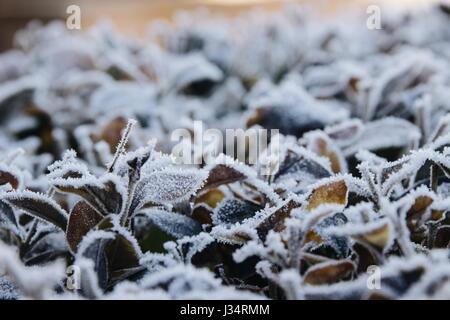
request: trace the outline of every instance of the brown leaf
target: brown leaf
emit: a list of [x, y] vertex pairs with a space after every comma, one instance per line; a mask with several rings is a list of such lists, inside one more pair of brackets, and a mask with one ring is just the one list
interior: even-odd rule
[[409, 229], [413, 232], [416, 228], [418, 223], [423, 215], [432, 204], [434, 200], [430, 197], [426, 195], [423, 195], [416, 198], [414, 203], [408, 211], [406, 217]]
[[436, 232], [435, 238], [434, 239], [433, 248], [448, 248], [450, 243], [450, 226], [446, 225], [442, 226], [440, 226]]
[[357, 272], [360, 273], [366, 272], [369, 266], [374, 265], [376, 265], [377, 260], [369, 249], [364, 245], [360, 243], [356, 242], [355, 242], [353, 246], [353, 251], [356, 253], [358, 257]]
[[387, 293], [383, 292], [376, 291], [372, 292], [369, 292], [367, 298], [365, 299], [370, 300], [394, 300], [394, 297], [390, 296]]
[[371, 245], [374, 246], [379, 249], [384, 249], [389, 243], [391, 238], [391, 234], [390, 227], [388, 223], [386, 223], [364, 234], [354, 236], [354, 238], [358, 239]]
[[304, 276], [304, 283], [312, 285], [317, 285], [330, 284], [335, 283], [350, 276], [355, 270], [355, 265], [351, 261], [345, 260], [340, 261], [326, 262], [318, 264], [312, 267], [308, 270]]
[[323, 241], [322, 237], [315, 231], [311, 229], [306, 233], [304, 241], [305, 245], [307, 243], [314, 242], [317, 244], [321, 244]]
[[345, 160], [340, 150], [330, 139], [325, 133], [321, 132], [314, 132], [314, 135], [311, 136], [311, 140], [308, 144], [308, 149], [310, 149], [315, 153], [321, 156], [325, 157], [329, 159], [331, 165], [331, 169], [333, 173], [345, 173], [347, 169], [346, 170], [346, 165]]
[[213, 211], [209, 207], [203, 204], [199, 204], [194, 207], [192, 214], [192, 218], [197, 221], [201, 224], [205, 224], [210, 225], [212, 224], [212, 220], [211, 215], [212, 217]]
[[200, 194], [195, 200], [195, 204], [199, 204], [203, 203], [207, 204], [210, 208], [215, 208], [219, 202], [223, 200], [225, 196], [223, 192], [216, 188], [214, 188]]
[[13, 189], [17, 189], [19, 185], [19, 180], [16, 176], [9, 172], [1, 170], [0, 173], [0, 185], [4, 185], [9, 183], [12, 187]]
[[349, 144], [361, 135], [364, 127], [363, 123], [358, 119], [354, 119], [345, 122], [336, 126], [326, 128], [325, 131], [332, 140], [336, 142], [341, 146], [347, 145]]
[[307, 209], [310, 211], [324, 204], [331, 204], [346, 205], [347, 201], [348, 189], [345, 181], [341, 180], [320, 186], [314, 190], [311, 194], [308, 199], [308, 204]]
[[256, 229], [259, 237], [264, 241], [266, 237], [270, 230], [273, 230], [277, 232], [281, 232], [285, 227], [284, 223], [286, 219], [290, 216], [292, 209], [300, 207], [300, 205], [292, 200], [289, 201], [289, 202], [282, 206], [274, 212], [268, 217], [259, 224]]
[[239, 232], [235, 232], [232, 236], [232, 239], [236, 241], [237, 242], [246, 242], [252, 240], [252, 237], [248, 234], [245, 232], [237, 231]]
[[107, 142], [110, 148], [111, 153], [114, 153], [118, 144], [121, 142], [122, 131], [126, 128], [128, 120], [123, 117], [117, 117], [109, 122], [102, 130], [99, 134], [93, 134], [92, 139], [94, 142], [105, 141]]
[[216, 166], [211, 170], [210, 170], [208, 178], [203, 188], [204, 189], [215, 187], [220, 185], [227, 184], [239, 181], [245, 179], [246, 177], [244, 174], [232, 168], [222, 164]]
[[332, 147], [324, 140], [320, 139], [317, 141], [318, 145], [318, 154], [322, 156], [326, 157], [330, 160], [331, 166], [333, 173], [342, 173], [346, 170], [344, 170], [344, 165], [341, 160], [337, 151], [332, 149]]
[[67, 240], [69, 245], [73, 252], [76, 252], [77, 248], [79, 244], [82, 240], [84, 236], [100, 222], [103, 218], [103, 216], [85, 201], [81, 200], [74, 206], [70, 214], [66, 234]]

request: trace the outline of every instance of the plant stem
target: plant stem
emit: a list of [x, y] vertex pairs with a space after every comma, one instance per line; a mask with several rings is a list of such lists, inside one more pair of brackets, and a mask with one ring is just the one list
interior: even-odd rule
[[113, 159], [111, 163], [109, 165], [107, 170], [108, 172], [112, 172], [121, 154], [123, 154], [130, 135], [132, 129], [136, 123], [136, 120], [132, 119], [129, 119], [127, 125], [123, 134], [122, 135], [121, 140], [118, 145]]

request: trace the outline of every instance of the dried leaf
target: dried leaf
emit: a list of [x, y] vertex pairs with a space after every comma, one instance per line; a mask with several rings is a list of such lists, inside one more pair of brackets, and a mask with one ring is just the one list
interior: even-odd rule
[[421, 195], [423, 196], [418, 196], [415, 200], [414, 204], [412, 205], [408, 211], [406, 216], [408, 224], [408, 227], [412, 230], [416, 229], [418, 223], [426, 212], [429, 207], [433, 204], [434, 200], [434, 199], [429, 196], [425, 195]]
[[347, 165], [343, 156], [340, 150], [335, 145], [334, 147], [332, 142], [327, 135], [321, 132], [314, 132], [309, 135], [305, 138], [308, 140], [308, 149], [321, 156], [325, 157], [329, 159], [331, 165], [331, 169], [333, 173], [347, 173]]
[[350, 276], [355, 270], [355, 266], [352, 261], [344, 260], [339, 260], [341, 261], [326, 262], [315, 265], [309, 269], [304, 276], [304, 283], [312, 285], [316, 285], [331, 284], [337, 282], [346, 278]]
[[363, 241], [380, 249], [384, 249], [387, 245], [391, 243], [392, 235], [392, 231], [389, 224], [386, 223], [363, 234], [361, 234], [354, 237], [357, 239], [363, 240]]
[[261, 240], [265, 241], [266, 237], [270, 230], [273, 230], [277, 232], [281, 232], [285, 227], [284, 221], [291, 215], [291, 211], [295, 208], [297, 208], [301, 205], [290, 199], [288, 202], [275, 209], [273, 213], [272, 213], [266, 218], [256, 227], [257, 233]]
[[17, 189], [19, 185], [19, 178], [14, 175], [10, 172], [2, 170], [0, 170], [0, 185], [8, 184], [9, 183], [12, 187], [13, 189]]
[[120, 143], [122, 135], [122, 131], [126, 128], [128, 121], [125, 117], [117, 117], [106, 124], [106, 125], [99, 134], [93, 134], [92, 138], [94, 142], [105, 141], [108, 143], [112, 155], [116, 150], [116, 146]]
[[320, 186], [313, 190], [308, 198], [308, 202], [307, 209], [310, 211], [322, 205], [327, 204], [334, 204], [341, 205], [345, 206], [347, 204], [348, 190], [345, 180], [339, 180], [339, 181], [328, 183]]
[[196, 197], [195, 202], [197, 204], [205, 204], [212, 208], [216, 207], [218, 203], [224, 199], [225, 195], [223, 192], [216, 188], [207, 191], [203, 193]]
[[194, 208], [192, 212], [192, 218], [197, 221], [201, 224], [211, 225], [212, 223], [212, 219], [213, 209], [206, 205], [202, 204], [197, 204]]
[[231, 167], [221, 164], [219, 164], [212, 168], [209, 172], [208, 178], [203, 188], [211, 188], [216, 187], [220, 185], [232, 183], [243, 180], [247, 177], [244, 174]]

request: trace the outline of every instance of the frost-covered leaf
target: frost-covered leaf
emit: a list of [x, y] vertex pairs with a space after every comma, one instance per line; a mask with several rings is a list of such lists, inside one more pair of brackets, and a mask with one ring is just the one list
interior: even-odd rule
[[222, 80], [223, 76], [221, 70], [214, 65], [210, 63], [200, 55], [192, 54], [179, 59], [174, 60], [170, 68], [169, 78], [166, 85], [168, 90], [175, 91], [187, 95], [203, 96], [209, 94], [213, 86], [218, 82]]
[[177, 263], [177, 262], [174, 258], [169, 255], [162, 254], [158, 253], [145, 253], [140, 260], [140, 265], [145, 265], [149, 272], [151, 273], [163, 270], [169, 267], [174, 267]]
[[118, 117], [113, 119], [103, 127], [101, 131], [97, 134], [94, 133], [92, 136], [93, 141], [96, 143], [100, 141], [104, 141], [108, 144], [111, 153], [114, 153], [121, 140], [121, 136], [122, 132], [127, 126], [127, 120], [123, 117]]
[[43, 266], [39, 266], [27, 267], [23, 265], [18, 256], [15, 249], [8, 247], [1, 243], [0, 244], [0, 272], [8, 277], [13, 284], [19, 289], [21, 296], [36, 299], [45, 299], [50, 298], [56, 294], [54, 290], [55, 286], [64, 278], [65, 272], [64, 262], [59, 261]]
[[247, 122], [247, 128], [257, 124], [267, 129], [279, 129], [281, 134], [301, 137], [305, 132], [322, 128], [329, 124], [337, 122], [346, 118], [347, 116], [346, 110], [316, 100], [307, 93], [303, 88], [293, 81], [287, 80], [282, 83], [278, 89], [273, 90], [266, 94], [251, 101], [250, 106], [256, 110]]
[[374, 246], [382, 249], [385, 248], [391, 243], [392, 239], [392, 234], [393, 232], [388, 223], [384, 223], [386, 224], [382, 224], [380, 227], [370, 230], [370, 229], [365, 233], [356, 236], [356, 238], [358, 238], [363, 240]]
[[257, 211], [261, 208], [257, 205], [248, 201], [245, 201], [233, 199], [224, 199], [218, 206], [214, 211], [212, 218], [212, 222], [217, 225], [221, 224], [224, 225], [232, 224], [241, 222], [246, 219], [254, 216]]
[[174, 169], [165, 169], [161, 171], [156, 171], [149, 174], [142, 178], [137, 185], [133, 200], [131, 205], [130, 212], [134, 212], [139, 209], [147, 203], [151, 202], [156, 203], [177, 203], [186, 200], [200, 188], [201, 188], [207, 175], [204, 171], [188, 169], [184, 170]]
[[330, 177], [331, 175], [329, 164], [311, 153], [302, 149], [298, 149], [295, 151], [288, 150], [274, 177], [274, 181], [278, 183], [283, 181], [292, 179], [297, 182], [294, 190], [304, 191], [305, 188], [323, 178]]
[[324, 130], [331, 139], [341, 147], [345, 147], [349, 146], [357, 141], [360, 137], [364, 130], [364, 125], [362, 121], [358, 119], [353, 119], [345, 121], [340, 123], [333, 126], [329, 126]]
[[407, 223], [410, 230], [413, 231], [419, 226], [427, 220], [427, 218], [431, 216], [431, 207], [435, 199], [434, 194], [424, 188], [419, 188], [421, 189], [415, 190], [408, 195], [409, 197], [414, 198], [412, 205], [410, 205], [408, 210], [406, 214]]
[[315, 131], [305, 135], [304, 139], [305, 139], [307, 144], [307, 148], [315, 153], [320, 156], [328, 158], [330, 162], [332, 173], [347, 173], [347, 164], [342, 152], [339, 148], [335, 146], [333, 141], [324, 133], [320, 131]]
[[213, 188], [213, 189], [208, 190], [205, 192], [201, 193], [196, 197], [195, 202], [197, 204], [205, 204], [212, 208], [215, 208], [219, 202], [223, 200], [225, 196], [225, 194], [217, 188]]
[[228, 244], [243, 244], [249, 241], [257, 238], [257, 232], [253, 228], [246, 225], [239, 224], [228, 227], [222, 225], [216, 226], [211, 230], [211, 235], [220, 242]]
[[0, 201], [0, 227], [5, 228], [11, 229], [12, 230], [18, 232], [18, 225], [16, 217], [13, 210], [8, 204], [3, 201]]
[[438, 166], [443, 169], [445, 174], [448, 167], [450, 169], [450, 161], [445, 155], [429, 149], [422, 149], [413, 152], [393, 162], [387, 162], [381, 165], [379, 171], [380, 169], [379, 179], [382, 185], [381, 192], [384, 194], [389, 194], [395, 186], [407, 181], [415, 179], [420, 169], [428, 162], [430, 162]]
[[214, 238], [209, 234], [205, 232], [200, 233], [190, 237], [184, 237], [179, 239], [175, 242], [168, 242], [163, 246], [166, 250], [179, 260], [183, 261], [186, 263], [192, 263], [196, 255], [201, 253], [214, 243]]
[[107, 246], [111, 244], [114, 240], [114, 234], [109, 232], [101, 231], [93, 232], [84, 237], [78, 248], [78, 253], [79, 257], [81, 257], [92, 260], [93, 264], [93, 268], [97, 276], [98, 280], [98, 284], [102, 289], [106, 288], [110, 277], [108, 273], [108, 268], [109, 268], [107, 256], [106, 251]]
[[154, 209], [150, 208], [142, 211], [142, 215], [143, 214], [155, 225], [162, 230], [172, 236], [176, 238], [181, 238], [187, 236], [192, 236], [197, 234], [201, 232], [201, 225], [196, 221], [191, 218], [184, 216], [180, 214], [158, 209]]
[[380, 220], [360, 225], [356, 225], [351, 223], [344, 225], [340, 227], [330, 228], [327, 232], [338, 235], [351, 236], [360, 241], [361, 241], [381, 250], [388, 248], [392, 243], [395, 237], [394, 230], [389, 220], [385, 219], [380, 219]]
[[59, 191], [66, 193], [70, 193], [78, 195], [84, 199], [101, 213], [105, 215], [111, 213], [120, 213], [124, 200], [126, 191], [119, 178], [113, 174], [106, 174], [99, 178], [97, 178], [92, 176], [84, 178], [55, 178], [50, 181]]
[[[391, 110], [396, 108], [396, 96], [400, 92], [414, 88], [418, 83], [427, 81], [435, 72], [435, 67], [427, 58], [422, 55], [418, 55], [416, 56], [405, 54], [402, 61], [398, 61], [398, 64], [386, 69], [384, 73], [378, 78], [369, 94], [366, 119], [371, 118], [375, 116], [379, 117], [389, 115]], [[399, 109], [401, 106], [397, 106]]]
[[308, 202], [307, 209], [312, 210], [320, 206], [320, 205], [331, 204], [343, 205], [344, 207], [347, 203], [348, 191], [347, 183], [343, 180], [337, 180], [339, 181], [326, 182], [321, 185], [317, 186], [311, 193], [308, 198]]
[[347, 217], [339, 212], [334, 214], [326, 216], [308, 230], [305, 236], [305, 242], [308, 246], [312, 245], [310, 250], [316, 254], [320, 254], [332, 258], [340, 259], [341, 258], [347, 258], [349, 253], [350, 245], [347, 237], [340, 235], [330, 235], [327, 230], [332, 227], [344, 226], [348, 221]]
[[53, 200], [46, 195], [29, 191], [21, 191], [19, 192], [10, 192], [2, 195], [1, 199], [31, 215], [44, 221], [49, 222], [65, 231], [67, 224], [67, 213]]
[[40, 265], [45, 264], [60, 258], [66, 258], [68, 255], [68, 249], [65, 238], [64, 233], [55, 227], [46, 226], [48, 230], [39, 230], [39, 233], [32, 240], [29, 246], [25, 245], [22, 248], [22, 259], [26, 265]]
[[304, 282], [307, 284], [314, 285], [329, 284], [337, 282], [342, 279], [349, 277], [355, 269], [355, 265], [351, 261], [345, 260], [340, 261], [326, 262], [318, 264], [312, 267], [308, 270], [304, 276]]
[[213, 208], [212, 208], [207, 205], [203, 204], [199, 204], [194, 206], [191, 217], [198, 222], [203, 225], [211, 225], [212, 223]]
[[172, 299], [212, 299], [235, 298], [240, 297], [250, 299], [261, 297], [255, 294], [237, 295], [235, 289], [228, 288], [221, 285], [219, 279], [215, 278], [212, 273], [205, 269], [198, 269], [188, 265], [177, 265], [177, 266], [146, 276], [140, 283], [140, 287], [147, 289], [167, 288], [167, 292]]
[[98, 230], [91, 230], [83, 239], [78, 248], [77, 256], [91, 259], [94, 263], [94, 269], [97, 274], [100, 287], [104, 289], [117, 281], [142, 270], [139, 266], [139, 260], [141, 256], [140, 249], [136, 241], [128, 231], [117, 225], [117, 222], [111, 218], [106, 218], [97, 226]]
[[273, 230], [278, 232], [282, 231], [285, 227], [284, 221], [291, 215], [291, 210], [300, 206], [300, 205], [293, 200], [289, 200], [289, 201], [274, 209], [265, 219], [260, 222], [256, 228], [259, 237], [263, 240], [265, 240], [267, 235], [270, 230]]
[[2, 276], [0, 278], [0, 300], [15, 300], [20, 298], [20, 293], [14, 284], [9, 281], [6, 277]]
[[69, 219], [66, 232], [67, 241], [72, 251], [76, 252], [78, 245], [82, 240], [85, 235], [99, 223], [103, 219], [102, 215], [91, 206], [84, 201], [79, 201], [72, 209], [70, 213]]
[[345, 156], [350, 156], [362, 149], [371, 150], [378, 150], [386, 148], [396, 147], [401, 148], [411, 146], [418, 142], [421, 136], [419, 129], [416, 126], [405, 120], [397, 118], [386, 118], [371, 122], [365, 125], [363, 132], [359, 136], [357, 140], [343, 150]]
[[203, 188], [209, 188], [216, 187], [223, 184], [227, 184], [239, 181], [245, 179], [245, 175], [241, 172], [240, 172], [233, 168], [222, 164], [218, 164], [209, 171], [208, 178]]

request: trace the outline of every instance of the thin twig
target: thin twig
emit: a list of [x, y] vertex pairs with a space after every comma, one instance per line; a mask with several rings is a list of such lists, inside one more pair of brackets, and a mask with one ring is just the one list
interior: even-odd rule
[[127, 125], [119, 143], [116, 149], [116, 151], [112, 162], [109, 164], [107, 172], [112, 172], [121, 154], [123, 154], [130, 135], [132, 129], [136, 123], [137, 121], [133, 119], [129, 119]]

